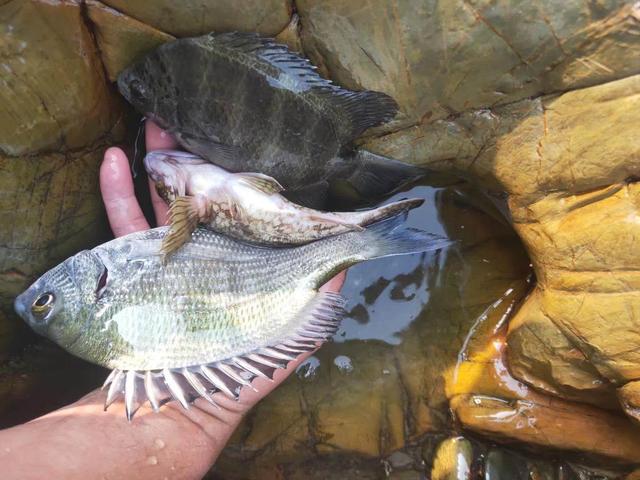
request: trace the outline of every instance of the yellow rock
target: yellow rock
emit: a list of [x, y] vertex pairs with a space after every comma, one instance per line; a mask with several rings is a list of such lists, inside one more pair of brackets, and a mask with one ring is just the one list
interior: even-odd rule
[[471, 468], [474, 460], [473, 453], [473, 449], [471, 443], [463, 437], [453, 437], [445, 440], [439, 445], [433, 460], [433, 466], [431, 470], [431, 480], [467, 480], [471, 478]]
[[302, 23], [302, 37], [305, 50], [332, 78], [342, 85], [380, 90], [390, 94], [399, 102], [404, 117], [402, 124], [427, 123], [473, 109], [490, 108], [540, 94], [603, 82], [640, 72], [640, 50], [631, 46], [637, 44], [639, 10], [637, 3], [605, 1], [596, 9], [578, 0], [564, 0], [561, 14], [553, 4], [511, 0], [457, 0], [442, 2], [390, 2], [386, 0], [327, 1], [298, 0], [296, 4]]
[[618, 396], [621, 404], [625, 412], [632, 418], [638, 422], [640, 422], [640, 381], [634, 381], [628, 383], [619, 389], [618, 390]]
[[[0, 316], [1, 343], [7, 345], [16, 340], [14, 334], [21, 322], [13, 315], [12, 299], [38, 275], [62, 259], [107, 237], [108, 230], [98, 189], [97, 172], [104, 148], [121, 138], [124, 127], [122, 102], [110, 88], [80, 2], [66, 1], [16, 0], [0, 5], [0, 21], [3, 31], [0, 41], [0, 162], [0, 220], [3, 226], [0, 232], [0, 309], [8, 315]], [[0, 346], [0, 357], [7, 350]]]
[[97, 1], [90, 0], [86, 2], [88, 15], [94, 26], [94, 31], [104, 66], [107, 71], [110, 80], [114, 81], [122, 70], [146, 53], [161, 44], [174, 38], [174, 37], [147, 25], [104, 5]]
[[603, 377], [598, 372], [585, 356], [543, 312], [540, 302], [541, 293], [536, 288], [521, 307], [516, 317], [509, 322], [508, 345], [507, 353], [509, 370], [514, 376], [539, 389], [571, 400], [575, 400], [615, 409], [618, 405], [613, 386]]
[[253, 31], [272, 36], [278, 33], [286, 26], [290, 19], [290, 6], [288, 0], [244, 0], [240, 2], [233, 0], [183, 0], [178, 2], [171, 0], [138, 0], [134, 1], [120, 0], [104, 0], [105, 4], [142, 22], [155, 28], [176, 36], [193, 36], [208, 33], [212, 31]]
[[478, 335], [469, 341], [465, 357], [469, 359], [461, 362], [448, 378], [447, 387], [451, 408], [458, 421], [466, 428], [497, 441], [506, 443], [521, 442], [546, 448], [588, 453], [601, 459], [629, 464], [640, 462], [640, 451], [637, 447], [640, 441], [640, 429], [618, 414], [582, 404], [559, 399], [539, 394], [523, 383], [512, 377], [504, 362], [504, 340], [499, 336]]
[[0, 8], [0, 22], [5, 30], [0, 40], [1, 73], [0, 88], [0, 153], [12, 156], [34, 154], [42, 151], [55, 152], [81, 148], [104, 136], [118, 119], [119, 115], [114, 96], [108, 88], [94, 43], [84, 21], [79, 3], [71, 2], [17, 0], [4, 3]]
[[90, 150], [68, 154], [52, 154], [35, 157], [13, 158], [0, 157], [0, 168], [4, 173], [0, 178], [0, 222], [7, 227], [0, 230], [0, 297], [5, 305], [10, 305], [13, 298], [23, 290], [34, 277], [40, 274], [47, 268], [89, 245], [97, 243], [108, 235], [103, 206], [98, 187], [98, 169], [105, 146], [99, 145]]

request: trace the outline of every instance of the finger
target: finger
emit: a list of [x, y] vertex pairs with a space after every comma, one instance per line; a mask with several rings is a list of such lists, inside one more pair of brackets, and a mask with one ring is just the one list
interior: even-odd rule
[[106, 150], [100, 169], [100, 187], [107, 214], [113, 233], [117, 237], [141, 230], [145, 230], [149, 227], [136, 198], [129, 163], [125, 153], [119, 148], [113, 147]]
[[162, 149], [176, 149], [177, 143], [173, 137], [150, 120], [146, 120], [145, 127], [146, 150], [150, 151]]
[[156, 219], [157, 226], [163, 226], [167, 224], [168, 218], [168, 206], [164, 200], [160, 197], [156, 189], [153, 181], [149, 177], [149, 186], [151, 198], [152, 203]]

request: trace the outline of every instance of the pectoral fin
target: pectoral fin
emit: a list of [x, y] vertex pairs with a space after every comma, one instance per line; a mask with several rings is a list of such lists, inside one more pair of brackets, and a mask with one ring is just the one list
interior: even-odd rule
[[252, 173], [243, 172], [235, 175], [244, 183], [264, 193], [269, 195], [281, 192], [285, 189], [277, 180], [272, 177], [258, 173]]
[[196, 202], [194, 197], [186, 196], [175, 198], [169, 209], [169, 218], [170, 228], [163, 240], [161, 250], [164, 262], [170, 254], [174, 252], [190, 239], [192, 232], [196, 229], [198, 222], [198, 212]]

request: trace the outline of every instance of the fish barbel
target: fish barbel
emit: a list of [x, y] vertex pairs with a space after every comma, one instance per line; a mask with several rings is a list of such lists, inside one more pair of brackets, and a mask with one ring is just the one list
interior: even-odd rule
[[247, 173], [231, 173], [195, 155], [179, 151], [157, 150], [147, 154], [144, 160], [146, 171], [154, 182], [159, 193], [171, 206], [169, 211], [170, 231], [164, 238], [162, 250], [165, 255], [171, 254], [189, 240], [198, 223], [202, 223], [209, 229], [252, 243], [271, 246], [299, 245], [329, 236], [351, 231], [360, 231], [366, 226], [396, 214], [419, 206], [423, 203], [422, 199], [403, 200], [371, 210], [355, 212], [324, 212], [303, 207], [291, 202], [278, 193], [284, 189], [276, 180], [263, 174]]
[[172, 134], [185, 149], [232, 172], [259, 172], [275, 178], [289, 191], [296, 191], [301, 199], [304, 193], [328, 187], [328, 182], [344, 181], [364, 197], [376, 198], [425, 173], [423, 169], [355, 148], [352, 142], [367, 129], [388, 122], [396, 116], [398, 106], [392, 98], [382, 92], [346, 90], [319, 76], [308, 61], [271, 39], [248, 33], [233, 32], [180, 39], [163, 44], [123, 71], [118, 78], [118, 87], [123, 96], [141, 113]]
[[204, 229], [197, 229], [189, 242], [163, 263], [159, 251], [167, 226], [127, 235], [74, 255], [45, 274], [15, 300], [15, 309], [36, 332], [46, 336], [74, 355], [113, 370], [107, 381], [109, 387], [105, 408], [120, 396], [124, 396], [127, 415], [130, 419], [143, 401], [149, 400], [154, 409], [173, 397], [187, 409], [191, 400], [200, 396], [213, 403], [211, 392], [220, 391], [234, 398], [256, 376], [268, 376], [302, 352], [311, 350], [335, 332], [343, 312], [343, 297], [332, 293], [318, 293], [318, 288], [343, 268], [368, 259], [438, 249], [450, 244], [447, 239], [403, 226], [404, 213], [356, 232], [348, 232], [298, 247], [273, 249], [252, 246]]

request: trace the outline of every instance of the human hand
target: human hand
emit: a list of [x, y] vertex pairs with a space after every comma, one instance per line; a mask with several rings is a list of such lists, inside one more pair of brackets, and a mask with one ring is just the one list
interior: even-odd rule
[[[115, 147], [107, 149], [100, 172], [100, 186], [108, 218], [113, 232], [116, 237], [142, 230], [150, 229], [150, 227], [135, 196], [129, 161], [122, 149]], [[303, 361], [311, 354], [302, 355], [290, 364], [287, 369], [277, 371], [272, 383], [263, 379], [256, 379], [251, 383], [259, 392], [244, 388], [238, 402], [231, 400], [219, 393], [220, 401], [225, 401], [230, 412], [235, 412], [241, 415], [245, 413], [262, 398], [275, 389]], [[175, 149], [178, 145], [173, 138], [151, 121], [146, 121], [145, 126], [145, 138], [147, 151], [162, 149]], [[158, 225], [164, 225], [167, 220], [168, 205], [158, 195], [153, 182], [149, 178], [149, 186], [154, 211]], [[344, 281], [344, 271], [321, 288], [322, 291], [339, 291]], [[212, 409], [210, 403], [200, 400], [199, 407], [206, 407], [207, 412]], [[228, 424], [233, 419], [225, 418]]]
[[[3, 467], [3, 480], [21, 479], [62, 478], [66, 480], [93, 478], [140, 480], [163, 478], [180, 479], [199, 479], [210, 469], [244, 415], [260, 400], [270, 393], [288, 377], [311, 353], [308, 353], [289, 363], [286, 369], [276, 370], [273, 381], [257, 378], [251, 383], [257, 391], [243, 388], [237, 402], [219, 393], [214, 394], [214, 399], [223, 408], [217, 409], [202, 399], [196, 400], [187, 411], [176, 402], [169, 402], [156, 413], [146, 404], [139, 409], [131, 423], [126, 422], [123, 402], [116, 402], [103, 412], [105, 392], [97, 390], [74, 403], [23, 425], [0, 431], [0, 463]], [[135, 196], [129, 163], [124, 151], [116, 147], [106, 150], [100, 173], [100, 186], [110, 224], [115, 235], [119, 236], [150, 228]], [[176, 148], [175, 140], [151, 122], [147, 122], [145, 131], [147, 150]], [[157, 223], [166, 223], [168, 208], [150, 183], [152, 201]], [[339, 291], [344, 280], [344, 274], [340, 274], [322, 287], [322, 291]]]

